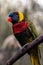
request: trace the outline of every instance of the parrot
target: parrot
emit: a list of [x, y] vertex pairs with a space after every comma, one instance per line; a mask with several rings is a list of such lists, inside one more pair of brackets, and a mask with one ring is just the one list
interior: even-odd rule
[[[16, 39], [17, 39], [21, 46], [26, 45], [24, 44], [29, 43], [33, 41], [34, 39], [35, 41], [35, 39], [38, 35], [37, 31], [36, 31], [35, 27], [32, 26], [34, 26], [32, 22], [29, 22], [25, 20], [25, 16], [24, 16], [23, 12], [17, 11], [12, 11], [14, 12], [10, 12], [7, 19], [9, 23], [10, 21], [12, 23], [12, 27], [13, 33]], [[39, 49], [40, 51], [39, 46], [39, 45], [34, 47], [29, 51], [27, 52], [30, 57], [30, 58], [32, 65], [41, 65], [40, 62], [40, 54]]]

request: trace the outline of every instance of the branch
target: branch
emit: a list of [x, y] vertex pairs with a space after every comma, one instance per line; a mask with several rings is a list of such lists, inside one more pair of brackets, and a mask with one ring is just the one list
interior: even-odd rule
[[33, 47], [42, 43], [43, 41], [43, 35], [40, 36], [35, 39], [35, 40], [30, 43], [25, 44], [22, 48], [21, 46], [21, 48], [17, 53], [16, 55], [12, 57], [7, 61], [6, 65], [11, 65], [24, 55], [26, 52], [27, 54], [27, 51], [32, 49]]

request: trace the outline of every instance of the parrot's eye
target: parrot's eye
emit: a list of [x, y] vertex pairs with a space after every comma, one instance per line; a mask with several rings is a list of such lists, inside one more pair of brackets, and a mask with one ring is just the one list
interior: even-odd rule
[[18, 22], [18, 15], [14, 14], [14, 16], [12, 17], [15, 22], [17, 20]]
[[19, 21], [19, 17], [17, 13], [14, 13], [13, 17], [12, 18], [12, 23], [14, 24], [18, 22]]
[[8, 17], [8, 22], [12, 22], [12, 18], [10, 17]]

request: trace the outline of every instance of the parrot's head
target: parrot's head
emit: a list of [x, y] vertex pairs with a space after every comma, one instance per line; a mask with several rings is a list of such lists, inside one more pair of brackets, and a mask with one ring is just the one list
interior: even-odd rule
[[23, 21], [24, 20], [24, 16], [22, 12], [10, 12], [8, 16], [8, 22], [12, 22], [12, 24]]

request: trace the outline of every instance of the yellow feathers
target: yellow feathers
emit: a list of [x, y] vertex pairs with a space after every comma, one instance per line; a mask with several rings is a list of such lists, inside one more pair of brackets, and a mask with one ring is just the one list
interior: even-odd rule
[[23, 19], [24, 21], [24, 16], [22, 12], [18, 12], [19, 16], [19, 21], [20, 23]]

